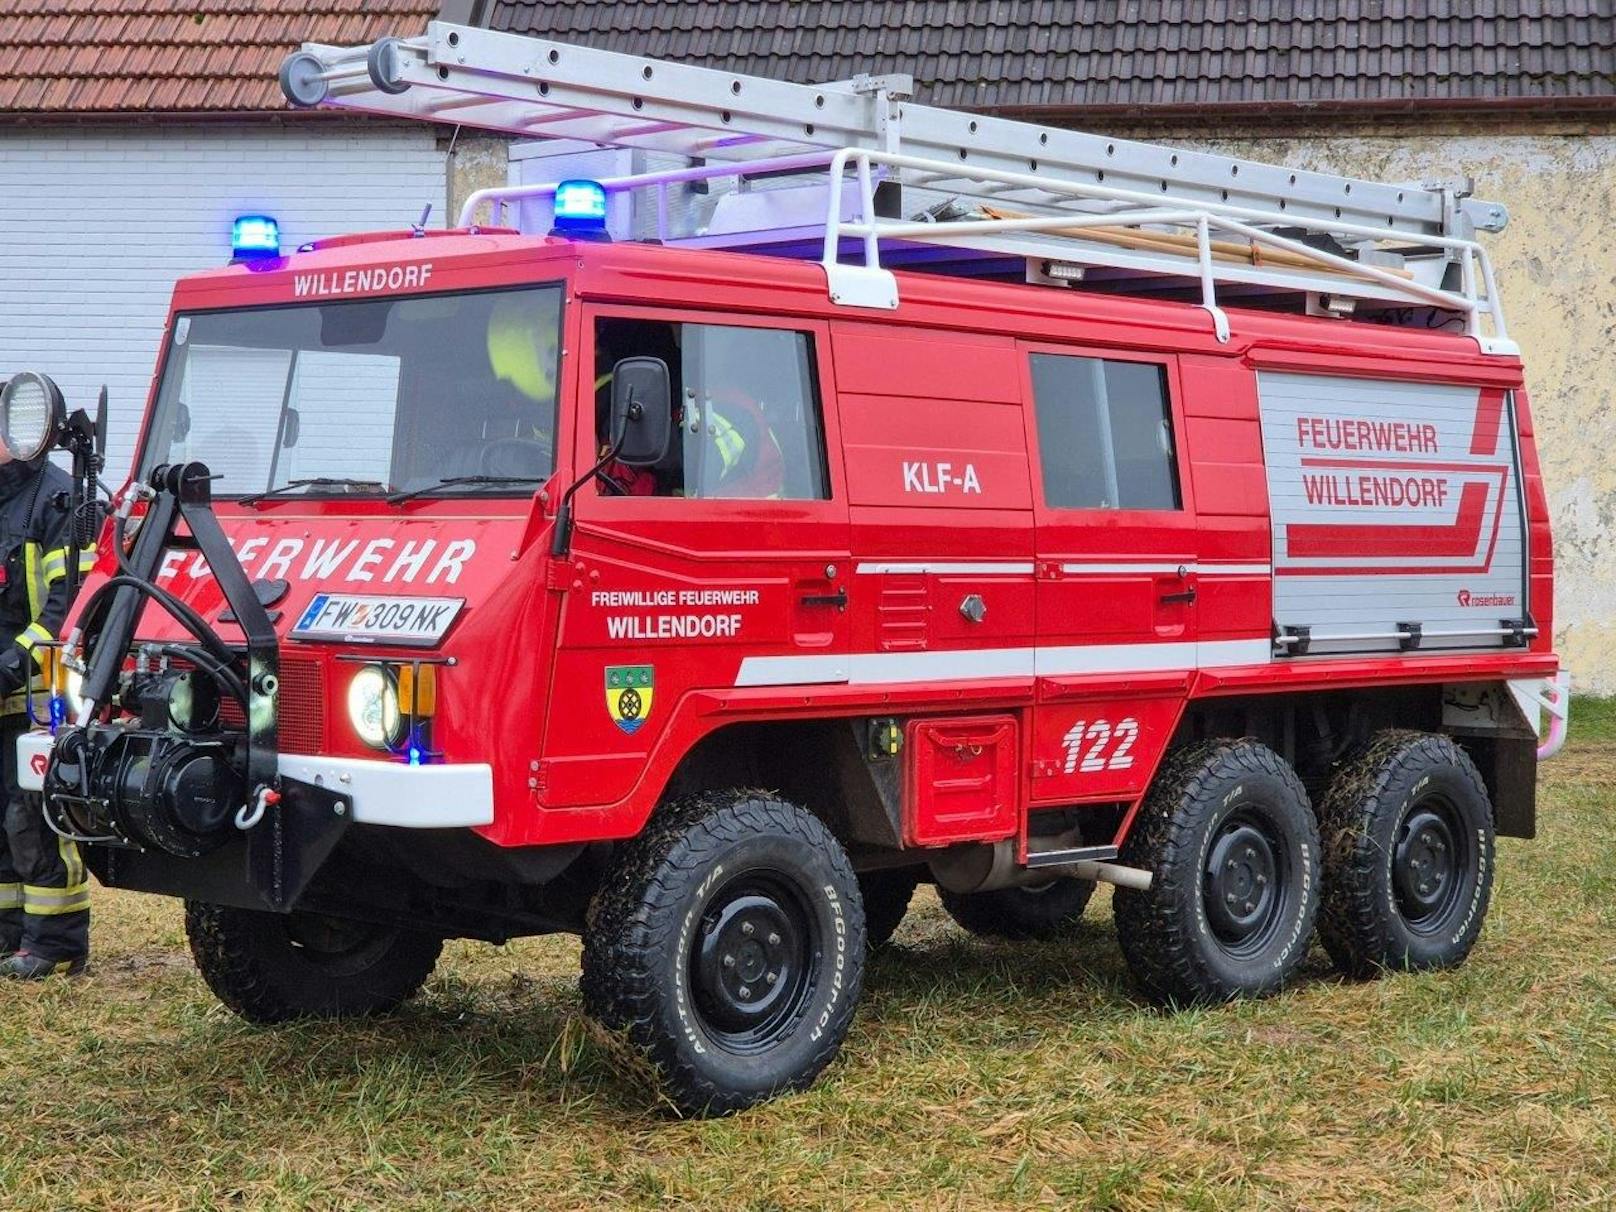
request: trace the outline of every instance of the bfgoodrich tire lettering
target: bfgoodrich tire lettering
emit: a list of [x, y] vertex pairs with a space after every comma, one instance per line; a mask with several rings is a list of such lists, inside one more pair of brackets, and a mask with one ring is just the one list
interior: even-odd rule
[[1317, 826], [1304, 788], [1287, 763], [1257, 741], [1215, 740], [1191, 746], [1168, 756], [1121, 851], [1121, 863], [1150, 869], [1154, 879], [1148, 891], [1119, 888], [1113, 897], [1119, 940], [1130, 967], [1147, 995], [1159, 1003], [1189, 1004], [1271, 993], [1289, 982], [1304, 959], [1312, 936], [1319, 898]]
[[700, 796], [663, 807], [642, 834], [624, 847], [590, 909], [584, 937], [581, 986], [587, 1010], [608, 1027], [622, 1029], [650, 1056], [670, 1100], [685, 1114], [723, 1114], [808, 1085], [837, 1054], [860, 995], [866, 947], [864, 915], [856, 878], [840, 844], [810, 812], [761, 792], [731, 791]]
[[1382, 969], [1419, 970], [1452, 967], [1465, 960], [1481, 931], [1490, 900], [1494, 869], [1494, 815], [1483, 780], [1466, 753], [1446, 736], [1390, 729], [1377, 735], [1340, 767], [1327, 794], [1320, 821], [1325, 849], [1321, 937], [1338, 968], [1353, 976], [1369, 976]]
[[265, 1025], [302, 1017], [349, 1017], [387, 1012], [415, 994], [430, 974], [440, 954], [443, 941], [434, 936], [347, 920], [297, 913], [287, 915], [193, 902], [186, 902], [186, 929], [193, 957], [205, 981], [221, 1002], [247, 1020]]

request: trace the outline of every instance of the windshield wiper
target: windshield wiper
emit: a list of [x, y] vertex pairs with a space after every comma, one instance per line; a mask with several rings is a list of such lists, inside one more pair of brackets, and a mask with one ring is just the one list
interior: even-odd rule
[[433, 484], [412, 490], [393, 493], [386, 498], [388, 504], [397, 504], [453, 486], [462, 485], [535, 484], [541, 483], [541, 477], [533, 476], [502, 476], [478, 474], [443, 477]]
[[237, 503], [245, 505], [302, 488], [339, 487], [369, 491], [386, 492], [392, 487], [379, 481], [346, 477], [320, 477], [292, 479], [280, 486], [237, 498]]

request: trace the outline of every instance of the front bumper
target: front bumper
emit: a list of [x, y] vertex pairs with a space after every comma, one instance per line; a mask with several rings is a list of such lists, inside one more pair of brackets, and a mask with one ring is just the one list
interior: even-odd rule
[[[420, 829], [474, 827], [493, 823], [492, 767], [487, 764], [408, 765], [400, 762], [346, 757], [279, 754], [278, 771], [282, 776], [324, 787], [352, 799], [354, 822]], [[24, 791], [41, 792], [54, 739], [48, 732], [28, 732], [19, 736], [17, 743], [18, 783]]]

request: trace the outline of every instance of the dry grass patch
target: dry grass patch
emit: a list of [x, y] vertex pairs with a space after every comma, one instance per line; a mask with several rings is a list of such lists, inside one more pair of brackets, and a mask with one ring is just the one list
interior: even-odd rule
[[1116, 947], [1105, 895], [1098, 896], [1079, 935], [1064, 945], [992, 945], [966, 938], [926, 894], [869, 976], [864, 1007], [842, 1057], [816, 1089], [726, 1121], [682, 1122], [658, 1107], [643, 1067], [579, 1015], [576, 942], [533, 939], [503, 948], [453, 943], [425, 995], [391, 1020], [262, 1030], [242, 1024], [214, 1002], [190, 967], [176, 902], [97, 890], [94, 975], [73, 985], [0, 988], [0, 1072], [8, 1109], [0, 1124], [0, 1204], [22, 1208], [285, 1208], [681, 1207], [756, 1209], [821, 1207], [1402, 1208], [1607, 1208], [1616, 1202], [1616, 884], [1616, 707], [1583, 703], [1571, 747], [1545, 770], [1539, 840], [1502, 843], [1493, 915], [1469, 964], [1454, 973], [1345, 984], [1316, 951], [1303, 984], [1273, 1001], [1174, 1015], [1151, 1012], [1134, 994]]

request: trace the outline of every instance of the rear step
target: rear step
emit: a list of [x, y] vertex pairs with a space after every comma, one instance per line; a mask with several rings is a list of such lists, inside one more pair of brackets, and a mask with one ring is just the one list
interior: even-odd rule
[[1102, 845], [1033, 851], [1029, 851], [1025, 866], [1031, 869], [1055, 866], [1062, 866], [1081, 861], [1110, 862], [1118, 857], [1120, 851], [1116, 846]]
[[1149, 870], [1117, 864], [1111, 861], [1120, 855], [1117, 847], [1108, 845], [1065, 848], [1029, 852], [1025, 864], [1026, 870], [1058, 869], [1060, 875], [1109, 883], [1122, 887], [1144, 891], [1151, 887], [1153, 876]]

